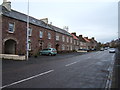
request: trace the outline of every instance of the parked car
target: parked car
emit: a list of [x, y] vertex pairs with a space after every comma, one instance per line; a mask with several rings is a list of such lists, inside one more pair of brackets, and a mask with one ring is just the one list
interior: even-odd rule
[[44, 49], [40, 51], [40, 55], [49, 55], [50, 56], [54, 55], [54, 57], [57, 53], [57, 50], [54, 48], [47, 48], [45, 49]]
[[108, 50], [108, 47], [103, 48], [106, 50]]
[[77, 52], [87, 52], [87, 50], [85, 49], [78, 49]]
[[100, 51], [104, 51], [104, 48], [100, 48]]
[[110, 48], [109, 51], [109, 53], [115, 53], [115, 48]]

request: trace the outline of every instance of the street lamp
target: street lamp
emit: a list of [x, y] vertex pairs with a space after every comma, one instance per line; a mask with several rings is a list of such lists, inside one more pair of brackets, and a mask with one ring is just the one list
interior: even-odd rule
[[29, 0], [28, 0], [27, 11], [27, 36], [26, 34], [27, 38], [26, 42], [27, 40], [26, 47], [26, 58], [28, 61], [29, 49], [29, 41], [28, 43], [29, 35], [28, 37], [29, 29]]

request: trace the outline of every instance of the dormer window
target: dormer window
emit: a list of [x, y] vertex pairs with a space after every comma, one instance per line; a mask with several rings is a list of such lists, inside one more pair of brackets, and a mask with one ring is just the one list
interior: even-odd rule
[[8, 33], [9, 32], [10, 33], [14, 33], [15, 29], [14, 31], [15, 28], [14, 23], [9, 23]]

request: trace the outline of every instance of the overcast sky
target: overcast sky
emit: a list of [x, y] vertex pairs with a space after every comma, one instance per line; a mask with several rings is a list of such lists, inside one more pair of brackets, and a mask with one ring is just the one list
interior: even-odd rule
[[[83, 35], [85, 37], [90, 37], [88, 38], [95, 37], [96, 40], [103, 43], [108, 42], [117, 38], [118, 32], [118, 1], [120, 0], [29, 0], [29, 9], [30, 14], [29, 15], [38, 19], [47, 18], [49, 19], [49, 23], [52, 22], [52, 24], [58, 27], [63, 28], [64, 26], [68, 26], [69, 28], [69, 32], [76, 32], [78, 36], [79, 35]], [[8, 0], [11, 1], [12, 9], [16, 10], [23, 13], [27, 14], [27, 2], [28, 0]], [[1, 4], [3, 2], [1, 1], [0, 1]]]

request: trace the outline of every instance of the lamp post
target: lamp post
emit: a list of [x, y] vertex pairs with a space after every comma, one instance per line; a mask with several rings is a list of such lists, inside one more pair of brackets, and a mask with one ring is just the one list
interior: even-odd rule
[[29, 29], [29, 0], [28, 0], [27, 11], [27, 36], [26, 34], [27, 38], [26, 42], [27, 40], [26, 47], [26, 58], [28, 61], [29, 49], [29, 41], [28, 43], [29, 35], [28, 37]]

